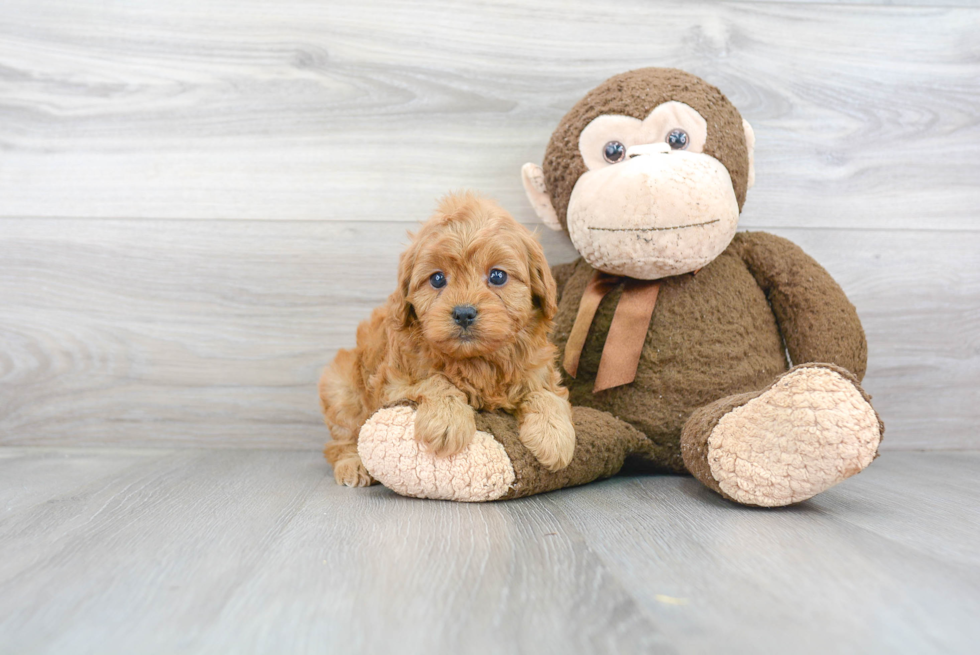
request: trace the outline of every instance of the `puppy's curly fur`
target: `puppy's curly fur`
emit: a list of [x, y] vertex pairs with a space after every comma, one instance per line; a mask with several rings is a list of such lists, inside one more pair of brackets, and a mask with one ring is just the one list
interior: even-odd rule
[[556, 287], [539, 242], [495, 202], [467, 192], [443, 197], [433, 217], [423, 225], [399, 260], [398, 289], [358, 327], [356, 348], [340, 351], [321, 377], [319, 388], [322, 407], [332, 438], [323, 451], [340, 485], [365, 486], [374, 482], [362, 464], [356, 448], [360, 427], [378, 408], [401, 401], [412, 401], [417, 405], [415, 439], [438, 455], [452, 455], [464, 449], [475, 433], [475, 409], [515, 412], [521, 422], [520, 439], [545, 467], [558, 471], [571, 461], [575, 443], [570, 407], [555, 364], [556, 348], [547, 340], [556, 310]]

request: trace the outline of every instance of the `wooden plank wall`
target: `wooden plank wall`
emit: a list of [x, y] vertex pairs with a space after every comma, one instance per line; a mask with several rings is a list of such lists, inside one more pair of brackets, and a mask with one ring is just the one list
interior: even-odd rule
[[[317, 446], [326, 438], [316, 404], [315, 379], [337, 348], [352, 345], [355, 324], [390, 292], [406, 229], [428, 215], [440, 193], [467, 186], [495, 196], [527, 225], [536, 222], [520, 190], [520, 164], [540, 160], [550, 131], [583, 92], [614, 73], [651, 64], [684, 68], [720, 86], [756, 129], [758, 178], [746, 205], [741, 227], [774, 231], [801, 244], [842, 283], [864, 320], [870, 344], [869, 389], [888, 426], [885, 448], [976, 448], [980, 443], [980, 49], [980, 8], [977, 3], [913, 1], [899, 7], [878, 3], [738, 2], [502, 2], [258, 0], [172, 1], [5, 0], [0, 6], [0, 445]], [[561, 234], [542, 233], [551, 262], [567, 261], [575, 254]]]

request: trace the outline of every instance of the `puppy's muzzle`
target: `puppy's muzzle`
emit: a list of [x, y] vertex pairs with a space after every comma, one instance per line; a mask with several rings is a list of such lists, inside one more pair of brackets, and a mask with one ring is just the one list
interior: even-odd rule
[[478, 313], [475, 307], [471, 305], [460, 305], [453, 308], [451, 315], [455, 323], [464, 329], [468, 329], [475, 321]]

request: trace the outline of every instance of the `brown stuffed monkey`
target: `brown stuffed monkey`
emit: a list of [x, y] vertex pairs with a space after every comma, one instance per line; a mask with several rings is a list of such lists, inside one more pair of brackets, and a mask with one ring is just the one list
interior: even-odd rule
[[522, 170], [528, 198], [546, 226], [566, 231], [582, 258], [553, 268], [560, 295], [554, 336], [573, 408], [577, 447], [570, 466], [554, 473], [544, 469], [517, 439], [517, 420], [503, 412], [479, 414], [477, 436], [466, 451], [443, 459], [421, 450], [413, 439], [414, 410], [406, 406], [381, 409], [361, 429], [358, 452], [371, 475], [400, 495], [480, 502], [518, 497], [585, 483], [618, 473], [628, 456], [647, 463], [651, 470], [687, 472], [729, 500], [751, 505], [780, 506], [802, 501], [863, 470], [876, 456], [884, 427], [859, 383], [866, 369], [867, 345], [857, 312], [828, 273], [794, 244], [768, 233], [735, 232], [746, 192], [753, 183], [753, 132], [731, 103], [713, 85], [680, 70], [649, 68], [614, 76], [586, 95], [563, 119], [550, 138], [542, 168], [528, 163]]

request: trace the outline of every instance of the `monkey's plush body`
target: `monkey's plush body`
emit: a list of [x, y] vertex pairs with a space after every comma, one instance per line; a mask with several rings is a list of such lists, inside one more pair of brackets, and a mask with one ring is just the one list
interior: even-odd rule
[[751, 129], [717, 89], [684, 72], [667, 69], [643, 69], [612, 78], [588, 94], [560, 123], [546, 151], [544, 169], [525, 165], [525, 188], [541, 219], [551, 227], [567, 230], [583, 258], [552, 268], [560, 294], [553, 339], [559, 350], [576, 426], [576, 450], [570, 466], [557, 472], [545, 471], [518, 441], [516, 419], [500, 412], [480, 415], [477, 439], [461, 454], [441, 460], [420, 449], [414, 440], [411, 407], [381, 409], [361, 430], [358, 452], [373, 477], [403, 495], [473, 501], [518, 497], [584, 483], [617, 473], [630, 455], [653, 469], [689, 473], [728, 499], [750, 505], [777, 506], [800, 502], [864, 469], [875, 458], [884, 427], [859, 383], [866, 369], [866, 339], [855, 310], [831, 276], [796, 245], [768, 233], [734, 233], [745, 194], [753, 179]]

